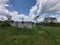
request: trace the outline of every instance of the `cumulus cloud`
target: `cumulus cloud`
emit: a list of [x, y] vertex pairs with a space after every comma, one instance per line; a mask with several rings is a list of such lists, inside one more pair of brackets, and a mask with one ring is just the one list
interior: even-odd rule
[[10, 13], [8, 9], [6, 7], [10, 6], [9, 5], [8, 3], [7, 5], [8, 0], [0, 0], [0, 15], [8, 15]]
[[60, 17], [58, 17], [57, 20], [58, 23], [60, 23]]
[[11, 17], [12, 15], [12, 20], [21, 22], [22, 21], [34, 21], [32, 20], [33, 16], [32, 17], [24, 15], [25, 14], [20, 14], [16, 11], [12, 11], [14, 12], [10, 12]]
[[37, 4], [36, 3], [34, 7], [33, 5], [32, 8], [31, 7], [29, 15], [35, 15], [36, 12], [38, 7], [37, 8]]
[[0, 21], [4, 21], [8, 19], [6, 18], [8, 17], [0, 15]]
[[[35, 16], [27, 16], [23, 14], [19, 14], [18, 11], [11, 11], [11, 12], [5, 7], [9, 7], [10, 5], [6, 3], [10, 1], [8, 0], [0, 0], [0, 16], [1, 20], [6, 18], [4, 16], [11, 16], [12, 18], [11, 19], [15, 21], [33, 21], [33, 17]], [[33, 12], [32, 9], [31, 11]], [[35, 8], [34, 10], [36, 10]], [[32, 8], [33, 8], [33, 7], [32, 6]], [[3, 17], [5, 18], [2, 18]], [[6, 20], [7, 20], [8, 19], [6, 19]]]
[[29, 9], [33, 11], [30, 11], [30, 14], [33, 15], [38, 15], [42, 16], [44, 14], [48, 15], [47, 14], [48, 12], [48, 14], [52, 13], [50, 14], [57, 13], [57, 14], [60, 13], [60, 0], [36, 0], [37, 2], [35, 6], [33, 6], [33, 8]]
[[[11, 11], [11, 12], [5, 7], [9, 7], [9, 4], [6, 3], [10, 1], [8, 0], [0, 0], [0, 16], [1, 20], [6, 18], [3, 16], [11, 16], [12, 18], [12, 20], [17, 21], [19, 20], [20, 22], [21, 18], [22, 18], [26, 15], [20, 14], [16, 11]], [[4, 18], [3, 19], [3, 17], [4, 17]]]
[[[34, 19], [37, 15], [41, 15], [40, 16], [37, 20], [39, 21], [37, 22], [42, 21], [43, 21], [44, 17], [49, 14], [51, 13], [55, 13], [60, 14], [60, 0], [36, 0], [36, 4], [33, 6], [32, 7], [30, 10], [29, 15], [30, 16], [23, 15], [25, 14], [20, 14], [16, 11], [14, 11], [10, 12], [6, 7], [9, 7], [10, 5], [6, 3], [10, 1], [8, 0], [0, 0], [0, 15], [8, 15], [12, 16], [12, 20], [17, 21], [22, 21], [24, 18], [24, 21], [34, 21]], [[43, 17], [43, 15], [44, 15], [44, 16]]]
[[18, 14], [18, 12], [14, 11], [15, 12], [11, 12], [10, 15], [12, 16], [12, 20], [17, 21], [24, 21], [25, 15], [23, 14]]
[[52, 12], [50, 13], [60, 11], [60, 5], [59, 7], [60, 3], [60, 0], [37, 0], [39, 6], [38, 6], [40, 10], [41, 8], [41, 12], [39, 13], [49, 13]]
[[4, 15], [8, 15], [9, 14], [9, 10], [8, 10], [2, 5], [0, 5], [0, 14]]

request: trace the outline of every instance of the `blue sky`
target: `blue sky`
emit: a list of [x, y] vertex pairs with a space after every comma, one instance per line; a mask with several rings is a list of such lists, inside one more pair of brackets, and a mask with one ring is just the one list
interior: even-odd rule
[[[8, 15], [12, 16], [13, 20], [20, 20], [18, 21], [23, 20], [20, 18], [24, 18], [25, 22], [26, 21], [28, 20], [29, 22], [29, 20], [34, 21], [34, 19], [37, 15], [41, 15], [38, 21], [39, 21], [45, 17], [52, 16], [53, 17], [57, 17], [57, 18], [60, 22], [60, 0], [55, 0], [57, 1], [53, 0], [48, 1], [50, 0], [0, 0], [0, 15], [6, 15], [4, 16]], [[7, 8], [6, 9], [6, 7], [7, 7]], [[28, 16], [27, 17], [27, 15], [28, 15]]]
[[36, 0], [9, 0], [9, 2], [11, 6], [12, 7], [7, 8], [11, 11], [15, 11], [13, 10], [17, 11], [21, 14], [29, 15], [29, 11], [33, 5], [34, 6], [36, 4]]

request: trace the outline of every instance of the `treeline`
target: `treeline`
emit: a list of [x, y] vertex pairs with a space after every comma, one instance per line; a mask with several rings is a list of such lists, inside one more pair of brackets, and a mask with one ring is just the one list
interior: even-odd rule
[[0, 21], [0, 26], [4, 26], [3, 27], [7, 26], [11, 26], [9, 21]]
[[36, 24], [38, 25], [42, 25], [49, 26], [60, 27], [60, 23], [47, 23], [44, 22]]

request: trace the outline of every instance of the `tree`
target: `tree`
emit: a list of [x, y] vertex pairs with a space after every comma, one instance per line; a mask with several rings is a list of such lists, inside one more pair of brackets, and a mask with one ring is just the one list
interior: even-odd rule
[[56, 23], [57, 21], [58, 20], [54, 17], [50, 17], [50, 23]]
[[47, 23], [49, 22], [49, 18], [48, 17], [44, 19], [44, 22]]
[[48, 17], [44, 19], [44, 22], [47, 23], [56, 23], [57, 21], [58, 20], [54, 17]]

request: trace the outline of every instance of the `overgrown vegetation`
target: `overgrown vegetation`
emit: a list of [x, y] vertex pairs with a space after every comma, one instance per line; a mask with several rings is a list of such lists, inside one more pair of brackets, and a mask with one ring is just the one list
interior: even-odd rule
[[60, 27], [60, 23], [48, 23], [42, 22], [37, 25], [40, 25], [48, 26], [55, 27]]
[[0, 21], [0, 26], [4, 27], [7, 26], [5, 27], [10, 26], [11, 26], [9, 21]]
[[6, 27], [1, 27], [0, 25], [0, 45], [60, 45], [60, 28], [58, 27], [51, 27], [39, 25], [36, 27], [35, 27], [32, 29], [22, 28], [24, 29], [21, 28], [13, 27], [9, 26], [7, 27], [5, 26]]

